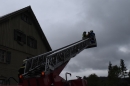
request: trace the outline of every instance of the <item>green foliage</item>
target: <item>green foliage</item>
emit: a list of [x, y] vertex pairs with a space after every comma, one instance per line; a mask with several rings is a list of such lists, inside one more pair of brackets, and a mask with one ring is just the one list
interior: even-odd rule
[[112, 65], [110, 61], [109, 63], [108, 70], [110, 71], [112, 69]]
[[118, 84], [125, 84], [127, 83], [123, 81], [122, 83], [122, 78], [125, 79], [125, 76], [129, 76], [129, 74], [127, 74], [126, 70], [127, 72], [127, 69], [125, 65], [124, 60], [121, 59], [120, 62], [120, 66], [119, 67], [116, 65], [112, 66], [111, 62], [109, 62], [108, 71], [108, 79], [109, 85], [117, 85], [118, 86]]
[[108, 71], [108, 77], [112, 77], [111, 76], [112, 65], [111, 62], [109, 62]]
[[85, 76], [84, 75], [83, 79], [87, 80], [87, 77]]
[[112, 79], [113, 78], [118, 78], [121, 72], [120, 67], [116, 66], [118, 65], [112, 66], [111, 62], [109, 62], [108, 71], [108, 78]]
[[130, 72], [129, 70], [128, 74], [129, 80], [130, 78]]
[[97, 81], [98, 80], [98, 76], [96, 74], [93, 74], [89, 75], [88, 79], [90, 80]]
[[88, 77], [84, 76], [83, 79], [86, 79], [88, 83], [88, 86], [120, 86], [118, 85], [123, 86], [128, 86], [128, 80], [127, 82], [128, 78], [125, 78], [125, 76], [128, 76], [130, 81], [130, 70], [127, 74], [126, 70], [127, 72], [127, 68], [126, 67], [123, 59], [121, 59], [120, 62], [120, 66], [114, 65], [113, 66], [111, 62], [109, 62], [108, 69], [108, 75], [107, 79], [102, 79], [104, 78], [99, 77], [95, 74], [90, 74]]
[[116, 64], [114, 67], [113, 65], [109, 71], [108, 76], [109, 83], [110, 85], [117, 84], [119, 80], [120, 72], [121, 74], [120, 68], [120, 66], [119, 68]]
[[93, 74], [89, 75], [89, 76], [87, 80], [88, 82], [88, 86], [98, 86], [98, 81], [99, 79], [97, 75], [96, 74]]
[[120, 76], [125, 78], [126, 74], [126, 69], [127, 71], [125, 64], [124, 65], [124, 60], [122, 59], [121, 58], [120, 63], [121, 74], [122, 75]]

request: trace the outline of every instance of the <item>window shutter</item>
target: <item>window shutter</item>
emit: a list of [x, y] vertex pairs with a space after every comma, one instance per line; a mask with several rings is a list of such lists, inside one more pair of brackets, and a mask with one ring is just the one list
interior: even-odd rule
[[7, 51], [6, 56], [6, 63], [10, 64], [11, 60], [11, 52]]
[[27, 36], [27, 43], [28, 47], [29, 45], [30, 40], [29, 42], [29, 36]]
[[17, 33], [15, 29], [14, 32], [14, 40], [17, 40]]
[[35, 49], [37, 49], [37, 40], [35, 40]]
[[25, 45], [26, 43], [26, 35], [24, 34], [22, 34], [22, 41]]

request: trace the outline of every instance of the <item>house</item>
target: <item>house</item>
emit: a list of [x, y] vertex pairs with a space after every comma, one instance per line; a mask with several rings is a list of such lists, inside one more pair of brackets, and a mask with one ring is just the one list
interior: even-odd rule
[[[52, 50], [38, 22], [30, 6], [24, 8], [14, 12], [8, 14], [0, 17], [0, 82], [1, 84], [4, 80], [9, 78], [10, 77], [14, 77], [17, 81], [18, 79], [18, 70], [20, 66], [21, 66], [24, 59], [29, 58], [30, 58], [37, 55], [42, 54], [44, 53]], [[11, 78], [11, 83], [15, 83]]]

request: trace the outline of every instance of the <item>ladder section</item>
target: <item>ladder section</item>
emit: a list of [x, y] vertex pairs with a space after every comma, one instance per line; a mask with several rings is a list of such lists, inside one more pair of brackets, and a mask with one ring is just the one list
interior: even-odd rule
[[61, 48], [56, 50], [45, 53], [34, 57], [28, 59], [26, 64], [25, 67], [24, 74], [29, 74], [27, 73], [37, 70], [35, 69], [40, 70], [45, 70], [45, 66], [42, 65], [45, 65], [46, 61], [46, 56], [55, 52], [65, 49], [65, 48], [80, 42], [83, 40], [81, 40], [76, 42]]
[[74, 57], [83, 50], [86, 49], [90, 44], [91, 46], [91, 42], [90, 39], [85, 39], [87, 40], [82, 40], [82, 41], [78, 43], [68, 47], [59, 51], [55, 52], [51, 54], [46, 57], [45, 72], [47, 72], [51, 70], [54, 70], [58, 67], [63, 64], [67, 61], [71, 59], [73, 57]]
[[96, 43], [96, 42], [92, 44], [91, 41], [91, 39], [87, 38], [89, 39], [81, 40], [79, 41], [64, 47], [56, 50], [55, 51], [51, 51], [44, 54], [39, 55], [35, 57], [33, 57], [27, 60], [26, 67], [25, 65], [25, 70], [23, 75], [24, 77], [28, 76], [26, 77], [31, 76], [29, 77], [34, 76], [35, 76], [42, 73], [41, 72], [41, 71], [48, 72], [51, 70], [53, 70], [65, 63], [65, 62], [69, 60], [73, 57], [74, 57], [83, 50], [87, 48], [91, 48], [92, 45], [95, 45], [92, 47], [95, 47]]

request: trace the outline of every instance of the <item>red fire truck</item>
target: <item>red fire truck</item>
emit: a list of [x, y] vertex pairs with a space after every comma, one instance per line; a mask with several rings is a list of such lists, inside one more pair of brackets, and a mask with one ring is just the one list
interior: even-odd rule
[[61, 77], [59, 75], [70, 60], [70, 59], [74, 57], [78, 54], [85, 49], [92, 48], [97, 46], [96, 38], [94, 36], [94, 40], [90, 38], [87, 38], [83, 40], [78, 41], [69, 45], [56, 50], [45, 53], [31, 58], [27, 60], [26, 64], [25, 65], [24, 73], [19, 76], [19, 79], [23, 82], [19, 82], [18, 85], [19, 86], [87, 86], [87, 81], [78, 76], [77, 75], [77, 79], [73, 80], [67, 80], [67, 74], [71, 75], [71, 73], [66, 73], [66, 80], [65, 80]]

